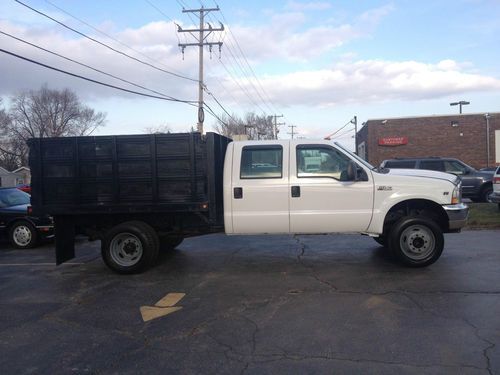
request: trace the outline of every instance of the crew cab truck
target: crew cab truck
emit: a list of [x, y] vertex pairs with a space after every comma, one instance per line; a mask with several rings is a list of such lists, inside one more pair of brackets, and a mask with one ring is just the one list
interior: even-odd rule
[[160, 249], [174, 248], [186, 237], [224, 231], [228, 234], [302, 234], [355, 232], [371, 236], [388, 249], [405, 265], [415, 267], [429, 266], [440, 257], [444, 246], [443, 233], [460, 231], [466, 222], [468, 207], [461, 202], [461, 184], [459, 178], [450, 174], [425, 170], [377, 169], [338, 144], [329, 141], [287, 140], [231, 142], [229, 138], [213, 133], [188, 133], [124, 136], [105, 136], [33, 139], [29, 140], [33, 212], [38, 215], [49, 214], [55, 218], [56, 262], [60, 264], [74, 257], [75, 233], [84, 233], [92, 239], [101, 239], [102, 258], [111, 269], [120, 273], [135, 273], [143, 271], [155, 263]]

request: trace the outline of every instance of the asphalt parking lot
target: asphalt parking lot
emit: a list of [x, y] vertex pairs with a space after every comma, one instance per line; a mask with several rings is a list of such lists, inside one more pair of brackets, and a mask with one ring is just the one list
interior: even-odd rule
[[[99, 243], [80, 240], [77, 249], [78, 258], [55, 268], [52, 244], [26, 251], [12, 250], [7, 243], [0, 244], [0, 374], [148, 374], [161, 373], [204, 374], [338, 373], [407, 374], [500, 374], [500, 231], [467, 231], [460, 234], [446, 235], [445, 253], [437, 263], [427, 269], [407, 269], [394, 262], [372, 239], [357, 235], [228, 237], [224, 235], [211, 235], [186, 240], [175, 252], [162, 254], [161, 265], [142, 275], [122, 276], [111, 273], [99, 258]], [[177, 296], [171, 314], [144, 322], [140, 311], [141, 306], [154, 307], [164, 296]]]

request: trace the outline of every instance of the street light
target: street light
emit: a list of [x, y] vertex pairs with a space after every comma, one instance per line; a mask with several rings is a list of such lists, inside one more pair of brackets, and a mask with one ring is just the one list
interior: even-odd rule
[[469, 105], [470, 103], [469, 101], [465, 101], [461, 100], [463, 101], [455, 102], [450, 103], [450, 106], [455, 106], [459, 105], [459, 113], [462, 114], [462, 106], [465, 105]]

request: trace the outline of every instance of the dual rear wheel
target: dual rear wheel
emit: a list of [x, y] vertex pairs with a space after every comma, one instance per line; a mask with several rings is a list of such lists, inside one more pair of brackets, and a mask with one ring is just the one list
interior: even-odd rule
[[109, 230], [105, 235], [101, 242], [101, 255], [106, 265], [115, 272], [123, 274], [130, 274], [143, 272], [157, 262], [160, 248], [164, 248], [173, 249], [181, 243], [183, 238], [181, 236], [171, 237], [159, 237], [155, 229], [145, 222], [137, 221], [131, 221], [119, 224]]

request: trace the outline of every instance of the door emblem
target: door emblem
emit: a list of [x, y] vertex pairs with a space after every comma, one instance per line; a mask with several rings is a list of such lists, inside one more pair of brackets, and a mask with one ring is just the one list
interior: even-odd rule
[[377, 189], [377, 190], [382, 191], [392, 191], [393, 187], [392, 189], [392, 186], [386, 186], [380, 185], [382, 186], [378, 186]]

